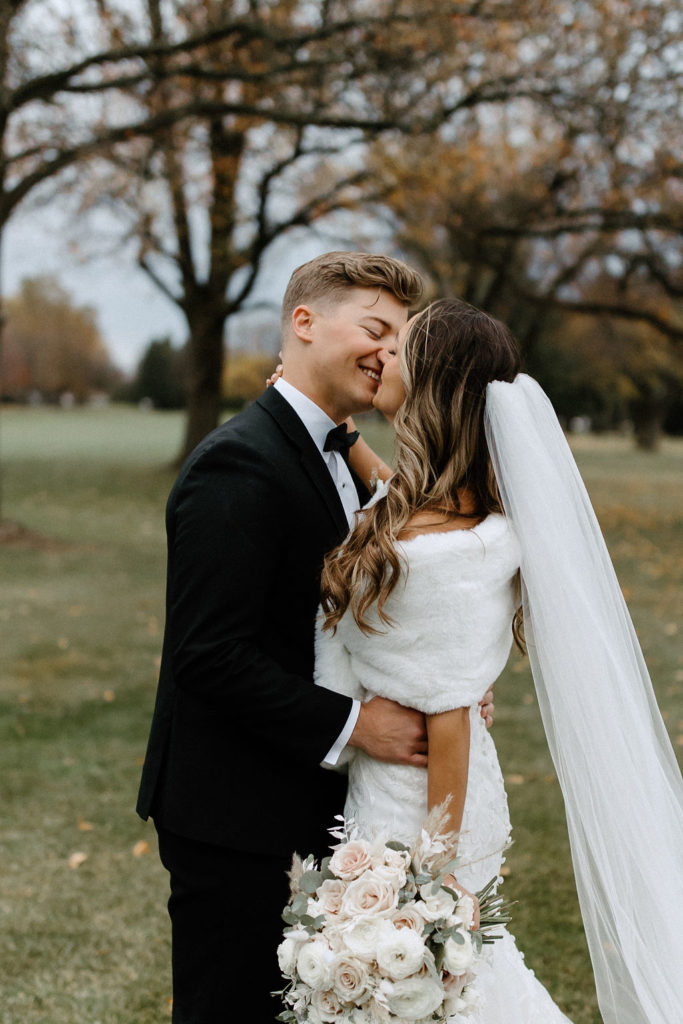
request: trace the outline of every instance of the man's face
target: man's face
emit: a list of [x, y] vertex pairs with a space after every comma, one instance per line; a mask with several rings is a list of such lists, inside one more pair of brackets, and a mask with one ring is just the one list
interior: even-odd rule
[[[310, 345], [307, 353], [315, 394], [309, 394], [337, 423], [353, 413], [369, 410], [378, 389], [382, 370], [380, 351], [395, 344], [398, 333], [407, 320], [407, 310], [391, 292], [379, 288], [355, 288], [349, 290], [347, 297], [337, 304], [313, 304], [307, 308], [311, 317], [307, 327]], [[294, 321], [299, 310], [294, 310]]]

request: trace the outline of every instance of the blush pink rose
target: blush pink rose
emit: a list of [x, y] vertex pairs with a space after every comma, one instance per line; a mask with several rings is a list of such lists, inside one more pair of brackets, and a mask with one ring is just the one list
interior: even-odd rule
[[347, 881], [355, 879], [371, 866], [371, 855], [369, 845], [362, 840], [355, 840], [347, 843], [335, 850], [329, 864], [329, 869], [337, 878]]
[[354, 917], [366, 914], [375, 914], [387, 916], [396, 909], [398, 902], [398, 893], [388, 881], [373, 871], [369, 869], [360, 877], [351, 882], [346, 889], [342, 899], [342, 912], [349, 917]]

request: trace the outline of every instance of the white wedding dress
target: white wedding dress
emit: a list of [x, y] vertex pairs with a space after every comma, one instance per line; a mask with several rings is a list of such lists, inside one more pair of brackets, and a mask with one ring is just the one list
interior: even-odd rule
[[[467, 793], [458, 852], [463, 865], [456, 870], [460, 883], [474, 891], [500, 873], [510, 829], [506, 794], [494, 743], [479, 713], [478, 701], [503, 670], [511, 648], [519, 547], [504, 515], [491, 514], [473, 529], [419, 535], [398, 545], [408, 570], [384, 606], [395, 625], [385, 628], [375, 617], [373, 624], [383, 631], [378, 635], [363, 635], [347, 611], [334, 636], [319, 629], [316, 641], [316, 683], [364, 700], [378, 694], [429, 714], [470, 706], [471, 734]], [[365, 836], [382, 835], [412, 844], [427, 814], [427, 769], [376, 762], [361, 751], [350, 756], [348, 796], [344, 816], [352, 818]], [[509, 932], [486, 950], [487, 963], [483, 965], [476, 983], [481, 1002], [474, 1016], [451, 1018], [477, 1024], [568, 1024], [568, 1020], [527, 967]]]

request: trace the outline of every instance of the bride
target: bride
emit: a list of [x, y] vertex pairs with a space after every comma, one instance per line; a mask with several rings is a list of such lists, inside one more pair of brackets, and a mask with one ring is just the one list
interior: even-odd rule
[[[322, 619], [317, 637], [316, 682], [366, 700], [378, 694], [425, 712], [430, 753], [427, 768], [382, 763], [357, 750], [350, 763], [346, 814], [365, 833], [413, 842], [429, 809], [450, 796], [450, 825], [458, 835], [457, 887], [477, 890], [499, 872], [510, 831], [506, 795], [494, 745], [476, 705], [504, 667], [514, 638], [520, 645], [523, 626], [549, 744], [565, 799], [576, 878], [603, 1018], [607, 1024], [679, 1024], [683, 1010], [683, 941], [678, 932], [683, 903], [683, 787], [625, 606], [587, 496], [551, 406], [534, 380], [519, 374], [517, 346], [504, 324], [457, 300], [441, 300], [411, 319], [386, 357], [374, 405], [395, 421], [398, 468], [361, 515], [347, 541], [326, 559], [322, 583]], [[568, 1021], [523, 961], [511, 935], [496, 943], [478, 981], [482, 1002], [477, 1024], [561, 1024]], [[356, 452], [356, 468], [368, 468], [369, 450]], [[599, 710], [607, 704], [613, 710], [607, 722]]]

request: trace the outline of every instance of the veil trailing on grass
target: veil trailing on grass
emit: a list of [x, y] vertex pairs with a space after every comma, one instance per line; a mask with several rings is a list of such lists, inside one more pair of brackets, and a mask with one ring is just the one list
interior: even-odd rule
[[547, 396], [533, 379], [521, 373], [513, 383], [493, 382], [487, 387], [486, 434], [505, 511], [521, 545], [522, 593], [527, 647], [547, 738], [564, 797], [576, 881], [602, 1016], [607, 1024], [678, 1024], [683, 1012], [683, 782], [655, 697], [640, 647], [593, 509], [566, 440]]

